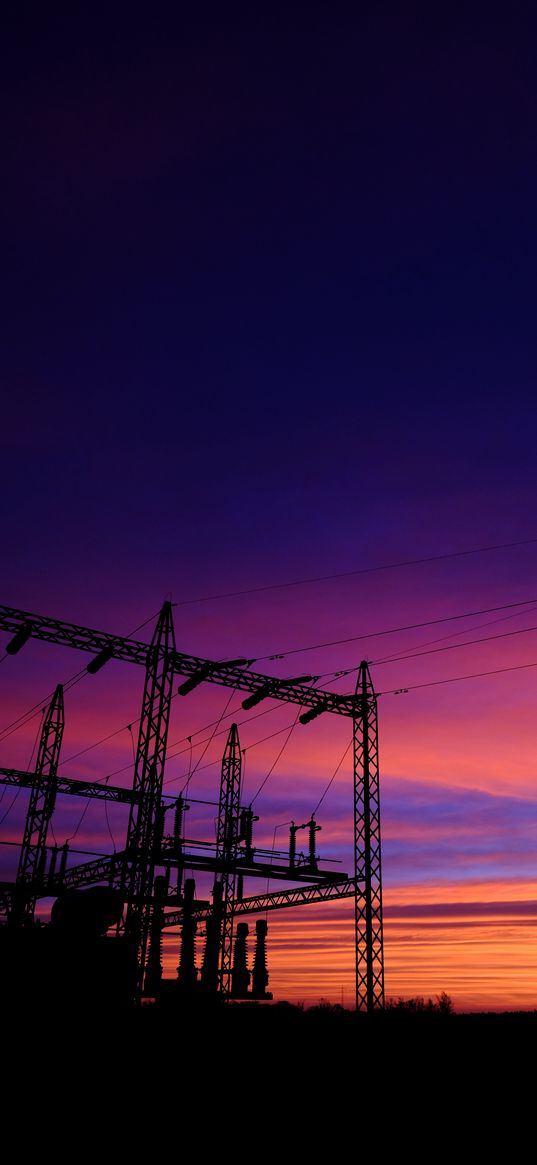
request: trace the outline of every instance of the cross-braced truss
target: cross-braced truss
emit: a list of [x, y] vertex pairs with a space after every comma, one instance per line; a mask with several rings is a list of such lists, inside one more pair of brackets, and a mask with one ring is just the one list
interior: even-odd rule
[[[142, 992], [149, 933], [175, 925], [182, 919], [182, 899], [158, 882], [158, 895], [155, 894], [155, 869], [172, 865], [213, 871], [223, 903], [219, 907], [221, 924], [220, 988], [229, 992], [234, 915], [355, 896], [356, 1008], [371, 1011], [384, 1005], [377, 703], [367, 663], [361, 663], [355, 695], [336, 695], [298, 681], [286, 681], [250, 671], [249, 661], [231, 661], [228, 665], [177, 652], [173, 630], [171, 603], [163, 604], [151, 645], [7, 607], [0, 607], [0, 629], [14, 633], [17, 649], [33, 637], [92, 653], [96, 658], [87, 666], [92, 673], [113, 657], [144, 666], [146, 673], [132, 791], [57, 776], [64, 708], [58, 688], [44, 724], [35, 775], [16, 770], [0, 769], [0, 783], [31, 786], [29, 806], [17, 882], [36, 888], [36, 895], [104, 882], [120, 888], [126, 905], [125, 935], [132, 942], [138, 965], [138, 992]], [[163, 771], [174, 673], [189, 677], [184, 690], [206, 681], [249, 692], [257, 701], [267, 697], [294, 703], [311, 710], [303, 717], [303, 723], [326, 711], [353, 718], [355, 877], [338, 879], [326, 873], [310, 877], [310, 883], [259, 896], [242, 897], [235, 894], [238, 875], [307, 883], [306, 872], [258, 860], [238, 847], [240, 814], [240, 759], [238, 736], [229, 739], [222, 770], [217, 846], [214, 858], [187, 853], [163, 839]], [[39, 884], [39, 872], [46, 858], [46, 832], [58, 792], [130, 803], [125, 851], [55, 873], [51, 869], [45, 887]], [[193, 920], [207, 920], [213, 908], [207, 903], [194, 909]], [[0, 889], [6, 904], [15, 900], [5, 883]], [[26, 895], [32, 913], [31, 895]]]

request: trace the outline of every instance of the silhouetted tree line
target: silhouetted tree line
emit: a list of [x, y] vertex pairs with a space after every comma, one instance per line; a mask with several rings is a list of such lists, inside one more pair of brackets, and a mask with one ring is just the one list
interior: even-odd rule
[[426, 999], [421, 996], [417, 996], [406, 999], [402, 997], [394, 999], [391, 998], [386, 1001], [386, 1010], [391, 1011], [402, 1011], [414, 1013], [423, 1012], [434, 1012], [447, 1015], [454, 1013], [454, 1008], [452, 1000], [446, 992], [443, 992], [433, 998]]

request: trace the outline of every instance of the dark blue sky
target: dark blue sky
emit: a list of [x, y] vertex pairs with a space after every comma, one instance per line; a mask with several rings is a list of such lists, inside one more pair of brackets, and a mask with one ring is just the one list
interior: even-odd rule
[[[48, 10], [23, 3], [5, 19], [3, 39], [3, 342], [5, 542], [12, 602], [38, 548], [43, 581], [56, 588], [71, 561], [90, 571], [96, 556], [113, 563], [115, 580], [139, 568], [140, 530], [148, 533], [158, 561], [158, 586], [203, 587], [218, 581], [270, 581], [330, 563], [334, 568], [530, 535], [534, 472], [536, 87], [534, 23], [528, 5], [450, 7], [410, 4], [268, 8], [202, 6], [192, 15], [158, 9], [145, 20], [97, 6]], [[57, 548], [50, 547], [47, 513], [54, 514]]]

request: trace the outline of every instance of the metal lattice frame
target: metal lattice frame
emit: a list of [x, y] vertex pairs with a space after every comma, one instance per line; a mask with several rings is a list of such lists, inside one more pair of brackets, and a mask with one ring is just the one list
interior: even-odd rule
[[[298, 683], [289, 683], [267, 675], [254, 672], [244, 666], [228, 665], [178, 652], [173, 645], [170, 651], [170, 665], [176, 673], [190, 677], [198, 676], [200, 681], [214, 683], [252, 694], [262, 688], [267, 688], [267, 698], [273, 698], [305, 707], [348, 716], [353, 714], [354, 698]], [[77, 625], [0, 605], [0, 629], [15, 634], [25, 627], [31, 628], [31, 638], [74, 648], [97, 656], [105, 652], [108, 659], [114, 658], [146, 667], [148, 650], [147, 643], [105, 633]]]
[[356, 712], [353, 724], [355, 865], [356, 1009], [371, 1011], [384, 1007], [384, 985], [380, 825], [377, 701], [367, 663], [363, 661], [360, 666], [356, 690]]
[[217, 834], [216, 860], [222, 871], [218, 878], [222, 888], [221, 919], [221, 943], [219, 981], [220, 991], [225, 995], [230, 994], [233, 950], [234, 902], [235, 898], [236, 868], [238, 853], [238, 832], [240, 809], [241, 771], [242, 767], [240, 746], [237, 725], [232, 723], [229, 733], [222, 761]]
[[[137, 795], [130, 789], [96, 782], [56, 776], [55, 780], [56, 794], [63, 794], [79, 796], [90, 799], [103, 800], [129, 804], [138, 799]], [[36, 773], [12, 768], [0, 768], [0, 784], [21, 788], [33, 788], [36, 781]]]
[[[324, 884], [305, 885], [286, 890], [251, 896], [234, 902], [234, 916], [259, 913], [291, 907], [339, 900], [355, 896], [355, 879], [342, 879]], [[172, 910], [165, 915], [164, 926], [169, 927], [182, 925], [183, 910]], [[192, 918], [197, 921], [205, 921], [210, 914], [212, 907], [204, 906], [196, 906], [192, 913]]]
[[104, 855], [89, 862], [67, 868], [61, 873], [59, 872], [47, 880], [46, 894], [59, 894], [66, 890], [79, 889], [104, 883], [121, 890], [125, 893], [125, 865], [127, 857], [126, 851], [122, 851], [109, 855]]
[[[0, 605], [0, 629], [16, 634], [29, 627], [31, 637], [122, 660], [146, 666], [147, 673], [132, 797], [139, 801], [131, 809], [122, 884], [128, 907], [126, 929], [136, 943], [139, 967], [143, 974], [150, 921], [155, 862], [157, 854], [163, 770], [173, 672], [251, 693], [265, 689], [267, 696], [312, 709], [347, 716], [353, 718], [355, 880], [356, 1008], [373, 1010], [384, 1005], [381, 866], [377, 714], [376, 699], [366, 662], [361, 663], [355, 696], [341, 695], [255, 673], [243, 667], [218, 663], [176, 652], [170, 603], [164, 605], [149, 652], [146, 644]], [[336, 891], [316, 885], [307, 898], [307, 888], [285, 892], [279, 905], [298, 904], [297, 893], [305, 901], [338, 896]], [[116, 877], [110, 860], [103, 859], [102, 876]], [[89, 884], [90, 862], [83, 875]], [[235, 913], [244, 912], [236, 902]]]
[[123, 869], [123, 891], [128, 903], [124, 932], [133, 943], [138, 963], [138, 989], [142, 991], [151, 918], [151, 911], [155, 866], [160, 848], [161, 799], [173, 677], [172, 655], [175, 650], [175, 642], [171, 602], [165, 602], [161, 611], [149, 650], [146, 654], [147, 666], [136, 756], [133, 789], [138, 798], [138, 804], [131, 806], [127, 831], [126, 854]]
[[42, 727], [33, 783], [28, 806], [16, 880], [18, 890], [22, 890], [20, 906], [21, 912], [29, 922], [33, 918], [38, 887], [43, 879], [48, 827], [54, 809], [57, 789], [57, 771], [64, 726], [63, 685], [58, 685], [46, 714]]

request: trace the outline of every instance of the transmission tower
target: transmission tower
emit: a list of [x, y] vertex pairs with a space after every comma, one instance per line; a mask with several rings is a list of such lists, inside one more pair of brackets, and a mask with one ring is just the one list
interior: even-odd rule
[[171, 602], [164, 602], [147, 655], [146, 674], [135, 763], [133, 791], [139, 799], [130, 809], [123, 875], [123, 891], [128, 904], [125, 923], [125, 933], [132, 943], [137, 958], [138, 974], [138, 991], [142, 992], [149, 934], [151, 926], [154, 874], [161, 843], [161, 802], [164, 766], [173, 678], [172, 654], [175, 650], [175, 642]]
[[384, 1006], [383, 936], [382, 911], [379, 774], [378, 750], [377, 702], [367, 662], [361, 661], [356, 688], [356, 708], [353, 720], [355, 891], [356, 997], [356, 1009], [372, 1011]]
[[231, 989], [233, 929], [234, 919], [234, 907], [240, 811], [241, 767], [241, 755], [237, 725], [232, 723], [222, 761], [218, 819], [216, 857], [217, 869], [222, 869], [217, 878], [222, 887], [221, 922], [220, 989], [223, 994], [228, 995]]
[[33, 919], [37, 893], [44, 876], [47, 851], [47, 838], [48, 826], [55, 807], [58, 763], [64, 727], [63, 685], [58, 685], [46, 713], [41, 732], [35, 771], [28, 807], [16, 881], [17, 887], [17, 913], [20, 919], [30, 923]]
[[[0, 605], [0, 628], [15, 637], [5, 650], [11, 655], [35, 639], [75, 648], [94, 656], [86, 669], [92, 675], [114, 657], [146, 668], [146, 674], [132, 791], [57, 777], [58, 756], [63, 728], [63, 690], [58, 686], [44, 722], [35, 774], [0, 768], [0, 782], [32, 788], [16, 887], [0, 887], [0, 907], [7, 909], [19, 897], [26, 917], [32, 918], [36, 896], [107, 882], [120, 887], [127, 907], [125, 932], [136, 958], [138, 999], [144, 986], [149, 935], [153, 935], [152, 977], [159, 981], [161, 929], [182, 923], [184, 911], [193, 934], [198, 921], [207, 926], [207, 943], [201, 979], [207, 988], [230, 994], [234, 916], [355, 896], [356, 1009], [371, 1011], [384, 1006], [382, 907], [377, 703], [367, 663], [361, 662], [355, 693], [344, 695], [315, 688], [312, 675], [287, 680], [251, 672], [249, 660], [214, 661], [176, 651], [170, 602], [163, 604], [150, 647], [146, 643]], [[222, 765], [216, 848], [213, 853], [184, 850], [179, 821], [171, 844], [163, 838], [162, 784], [174, 672], [187, 677], [178, 690], [184, 696], [205, 681], [248, 693], [243, 705], [246, 710], [270, 697], [305, 709], [298, 718], [303, 726], [326, 712], [352, 718], [354, 789], [354, 877], [337, 877], [317, 869], [314, 818], [310, 822], [310, 854], [307, 866], [297, 866], [291, 853], [287, 866], [254, 851], [251, 842], [252, 810], [240, 810], [241, 755], [236, 725], [231, 728]], [[58, 792], [130, 803], [130, 811], [125, 851], [66, 869], [65, 860], [56, 876], [50, 868], [44, 885], [47, 828]], [[214, 881], [213, 902], [200, 905], [180, 903], [184, 868], [211, 871]], [[268, 894], [242, 897], [242, 879], [275, 877], [298, 885]], [[155, 887], [155, 869], [177, 865], [177, 903], [183, 910], [167, 910], [167, 885]], [[189, 976], [195, 982], [196, 977], [191, 953]]]

